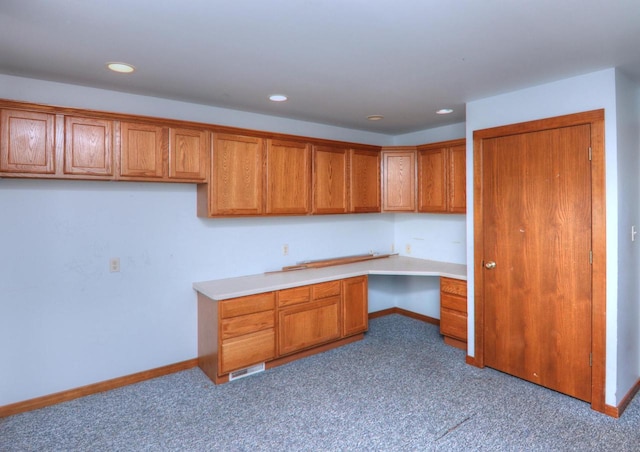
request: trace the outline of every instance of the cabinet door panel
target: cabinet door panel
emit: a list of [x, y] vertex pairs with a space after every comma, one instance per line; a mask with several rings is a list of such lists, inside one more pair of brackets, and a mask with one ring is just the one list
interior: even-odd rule
[[350, 198], [349, 208], [350, 212], [360, 213], [369, 212], [380, 212], [381, 208], [380, 185], [380, 153], [375, 151], [350, 150], [350, 182], [349, 186]]
[[212, 169], [210, 185], [210, 210], [213, 215], [257, 215], [263, 213], [263, 161], [264, 143], [261, 138], [235, 135], [215, 134], [214, 139]]
[[313, 153], [313, 184], [314, 190], [313, 209], [313, 213], [318, 214], [337, 214], [346, 213], [348, 209], [347, 202], [347, 150], [343, 149], [323, 146], [314, 146]]
[[341, 334], [340, 297], [333, 297], [318, 301], [295, 306], [280, 310], [278, 327], [279, 331], [279, 354], [283, 355], [291, 353], [340, 338]]
[[463, 341], [467, 341], [467, 315], [459, 312], [447, 309], [441, 309], [441, 316], [440, 331], [442, 335], [451, 337]]
[[363, 276], [362, 277], [350, 278], [343, 281], [343, 329], [342, 333], [344, 337], [363, 332], [368, 329], [368, 300], [367, 277]]
[[170, 133], [169, 156], [169, 178], [176, 179], [184, 179], [203, 182], [206, 180], [209, 148], [209, 132], [202, 130], [175, 128], [171, 128]]
[[51, 114], [16, 110], [2, 110], [0, 117], [0, 171], [5, 172], [41, 174], [55, 174], [54, 152], [55, 142], [54, 134], [55, 116]]
[[310, 210], [310, 200], [311, 154], [309, 144], [276, 140], [267, 140], [267, 171], [266, 214], [307, 214]]
[[235, 370], [240, 369], [259, 363], [267, 361], [275, 357], [275, 329], [264, 330], [228, 339], [222, 342], [220, 357], [220, 376]]
[[449, 163], [449, 211], [456, 213], [466, 213], [466, 146], [465, 144], [450, 148]]
[[109, 176], [113, 175], [112, 165], [113, 161], [112, 139], [113, 129], [112, 121], [99, 119], [75, 117], [65, 117], [65, 148], [64, 173], [74, 175], [84, 175]]
[[424, 150], [418, 151], [418, 179], [419, 183], [418, 198], [418, 210], [421, 212], [447, 212], [447, 172], [448, 168], [447, 163], [447, 148], [441, 148], [442, 149]]
[[391, 151], [382, 153], [383, 163], [383, 211], [415, 211], [415, 161], [416, 157], [414, 151], [398, 152], [400, 151]]
[[146, 124], [121, 122], [121, 129], [120, 170], [120, 175], [126, 177], [143, 178], [163, 178], [165, 174], [165, 157], [167, 144], [166, 133], [166, 129], [162, 127]]

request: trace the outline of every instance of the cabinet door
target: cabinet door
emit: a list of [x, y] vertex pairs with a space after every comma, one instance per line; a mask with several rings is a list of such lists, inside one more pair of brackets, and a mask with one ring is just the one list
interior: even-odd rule
[[341, 338], [341, 327], [340, 296], [336, 296], [281, 309], [279, 313], [278, 332], [279, 354], [284, 355], [288, 354], [337, 339]]
[[350, 278], [342, 281], [343, 288], [342, 290], [343, 298], [342, 302], [343, 310], [343, 326], [342, 335], [345, 337], [366, 331], [368, 328], [368, 300], [367, 277], [362, 275], [361, 277]]
[[275, 357], [275, 330], [271, 328], [231, 338], [223, 341], [221, 347], [219, 358], [219, 374], [223, 375], [238, 369], [245, 368], [249, 366], [270, 360]]
[[415, 165], [416, 155], [415, 151], [383, 151], [382, 155], [383, 163], [383, 211], [403, 211], [408, 212], [415, 211]]
[[449, 148], [449, 176], [448, 185], [449, 191], [448, 208], [450, 212], [459, 213], [466, 213], [466, 145], [463, 144]]
[[203, 130], [176, 128], [170, 128], [169, 151], [169, 179], [179, 179], [200, 182], [206, 181], [208, 163], [209, 147], [209, 132]]
[[55, 174], [54, 156], [55, 144], [55, 116], [51, 114], [16, 110], [2, 110], [0, 114], [0, 172], [42, 174]]
[[72, 175], [113, 176], [113, 156], [112, 143], [113, 125], [112, 121], [108, 120], [66, 116], [65, 121], [65, 136], [64, 173]]
[[263, 159], [264, 141], [260, 138], [245, 136], [222, 134], [214, 134], [214, 140], [211, 179], [209, 185], [209, 210], [212, 215], [260, 215], [263, 211]]
[[418, 210], [421, 212], [446, 212], [448, 207], [447, 204], [448, 160], [448, 148], [438, 148], [440, 149], [418, 150]]
[[309, 144], [268, 139], [267, 144], [267, 156], [266, 213], [271, 214], [307, 214], [310, 210], [310, 199], [311, 153]]
[[313, 214], [336, 214], [347, 213], [348, 208], [347, 203], [347, 190], [348, 186], [347, 175], [347, 150], [338, 148], [323, 146], [314, 146], [313, 151], [313, 187], [314, 191], [313, 204]]
[[376, 151], [353, 150], [353, 148], [350, 152], [350, 182], [349, 186], [350, 196], [349, 211], [357, 213], [372, 212], [380, 212], [381, 208], [380, 189], [380, 153]]
[[167, 132], [166, 128], [148, 124], [122, 122], [120, 128], [120, 175], [127, 178], [154, 179], [162, 179], [165, 175], [165, 157], [167, 149]]

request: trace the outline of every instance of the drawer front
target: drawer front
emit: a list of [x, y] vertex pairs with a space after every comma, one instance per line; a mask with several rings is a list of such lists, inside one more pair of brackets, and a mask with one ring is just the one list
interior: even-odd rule
[[341, 292], [341, 280], [337, 280], [324, 283], [316, 284], [311, 287], [312, 291], [312, 299], [314, 300], [331, 297], [332, 296], [339, 296]]
[[440, 300], [441, 304], [441, 308], [444, 308], [459, 311], [460, 313], [467, 314], [467, 302], [466, 298], [446, 293], [441, 293], [441, 297]]
[[441, 277], [440, 280], [441, 288], [441, 292], [449, 293], [465, 297], [467, 296], [467, 286], [466, 281], [453, 279], [451, 278]]
[[259, 294], [220, 301], [220, 318], [227, 318], [255, 313], [275, 309], [275, 292], [268, 292]]
[[452, 337], [463, 341], [467, 341], [467, 316], [456, 311], [445, 309], [441, 309], [440, 332], [442, 335]]
[[272, 310], [224, 319], [221, 322], [221, 336], [222, 340], [270, 328], [274, 328], [275, 324], [275, 311]]
[[265, 330], [237, 337], [223, 341], [221, 346], [220, 361], [220, 376], [235, 370], [244, 368], [251, 365], [267, 361], [275, 357], [275, 329]]
[[282, 307], [306, 302], [310, 301], [310, 286], [306, 285], [308, 286], [304, 286], [288, 289], [278, 291], [278, 306]]

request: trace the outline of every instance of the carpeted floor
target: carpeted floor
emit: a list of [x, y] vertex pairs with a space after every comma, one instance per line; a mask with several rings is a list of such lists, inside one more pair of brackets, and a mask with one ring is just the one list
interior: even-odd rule
[[288, 450], [296, 451], [483, 450], [640, 451], [640, 397], [636, 397], [621, 418], [616, 420], [591, 410], [588, 404], [489, 369], [478, 369], [464, 364], [464, 352], [444, 345], [435, 326], [397, 315], [372, 320], [365, 340], [220, 386], [214, 386], [198, 368], [0, 420], [0, 451], [138, 451], [142, 450], [221, 451]]

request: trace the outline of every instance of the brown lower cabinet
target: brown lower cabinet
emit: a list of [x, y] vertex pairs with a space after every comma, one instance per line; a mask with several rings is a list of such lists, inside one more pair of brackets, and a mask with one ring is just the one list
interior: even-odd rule
[[216, 384], [228, 381], [230, 373], [261, 363], [271, 367], [361, 338], [368, 327], [367, 276], [356, 277], [303, 286], [220, 301], [213, 300], [198, 293], [198, 344], [199, 366]]
[[467, 286], [466, 281], [443, 277], [440, 277], [440, 332], [443, 336], [446, 343], [455, 347], [466, 350], [467, 344]]

